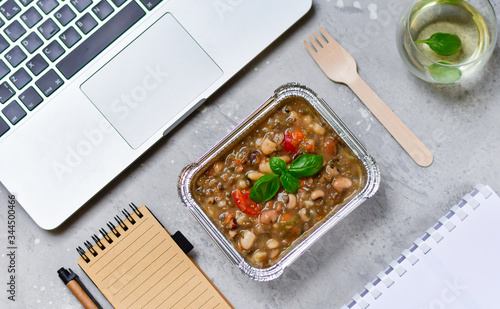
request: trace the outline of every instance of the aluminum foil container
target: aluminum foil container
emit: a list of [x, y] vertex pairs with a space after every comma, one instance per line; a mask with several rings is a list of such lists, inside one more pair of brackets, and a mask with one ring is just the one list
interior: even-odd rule
[[[323, 99], [319, 98], [313, 91], [306, 87], [295, 83], [291, 83], [279, 87], [274, 94], [233, 130], [204, 155], [194, 163], [187, 166], [180, 175], [178, 186], [179, 194], [185, 205], [219, 247], [228, 259], [244, 273], [251, 278], [258, 281], [268, 281], [276, 278], [315, 242], [336, 224], [376, 192], [379, 186], [380, 178], [378, 167], [373, 159], [361, 144]], [[195, 199], [192, 193], [195, 189], [196, 179], [219, 158], [224, 155], [279, 107], [284, 100], [291, 97], [297, 97], [305, 99], [326, 121], [360, 160], [365, 168], [365, 173], [361, 188], [358, 193], [350, 198], [339, 210], [331, 213], [298, 238], [291, 247], [286, 250], [278, 261], [266, 268], [259, 268], [251, 266], [212, 221]]]

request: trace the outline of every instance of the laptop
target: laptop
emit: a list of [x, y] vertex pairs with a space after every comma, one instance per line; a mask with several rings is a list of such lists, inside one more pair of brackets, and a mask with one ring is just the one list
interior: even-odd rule
[[0, 181], [42, 229], [55, 229], [149, 148], [166, 134], [309, 10], [312, 0], [72, 0], [68, 1], [46, 0], [4, 0], [0, 5]]

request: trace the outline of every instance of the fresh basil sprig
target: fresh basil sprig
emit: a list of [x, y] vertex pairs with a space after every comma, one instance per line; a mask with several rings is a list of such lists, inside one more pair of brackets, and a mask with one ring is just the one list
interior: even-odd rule
[[287, 165], [285, 161], [280, 158], [275, 157], [271, 157], [270, 162], [270, 167], [272, 171], [276, 174], [280, 175], [281, 174], [285, 171], [287, 170]]
[[434, 33], [431, 37], [425, 40], [418, 40], [414, 43], [423, 43], [427, 44], [430, 48], [438, 54], [444, 56], [451, 56], [457, 53], [460, 49], [462, 44], [460, 39], [457, 35], [448, 33], [441, 33], [437, 32], [439, 33]]
[[286, 191], [295, 194], [300, 188], [300, 180], [297, 178], [309, 177], [314, 175], [322, 169], [323, 165], [323, 155], [306, 154], [302, 154], [290, 164], [290, 168], [287, 168], [286, 162], [279, 158], [273, 156], [270, 160], [270, 164], [271, 170], [276, 174], [269, 174], [263, 176], [257, 180], [250, 192], [250, 199], [259, 203], [268, 201], [278, 192], [280, 181]]

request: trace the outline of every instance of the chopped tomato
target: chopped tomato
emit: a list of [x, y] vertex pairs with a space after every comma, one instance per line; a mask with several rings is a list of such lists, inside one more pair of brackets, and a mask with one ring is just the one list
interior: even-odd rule
[[260, 214], [261, 210], [256, 202], [252, 201], [249, 197], [250, 192], [246, 190], [241, 191], [237, 189], [232, 192], [232, 195], [235, 202], [238, 208], [244, 213], [250, 216], [256, 217]]
[[298, 151], [298, 146], [302, 141], [304, 138], [304, 134], [300, 131], [292, 131], [288, 130], [285, 132], [284, 145], [284, 151], [294, 153]]

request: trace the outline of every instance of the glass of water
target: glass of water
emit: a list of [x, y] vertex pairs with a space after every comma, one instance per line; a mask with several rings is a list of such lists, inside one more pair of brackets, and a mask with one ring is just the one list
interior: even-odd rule
[[405, 11], [398, 26], [397, 37], [398, 50], [403, 61], [412, 73], [423, 80], [433, 83], [446, 84], [453, 84], [469, 78], [482, 69], [492, 54], [497, 41], [497, 24], [495, 12], [489, 0], [416, 0], [411, 2]]

